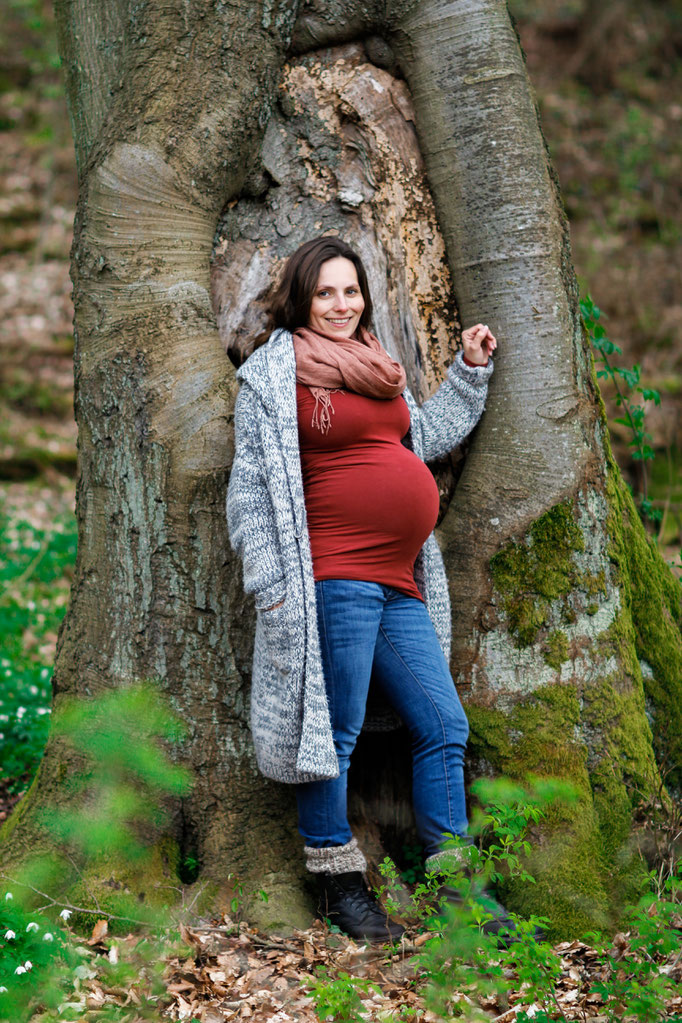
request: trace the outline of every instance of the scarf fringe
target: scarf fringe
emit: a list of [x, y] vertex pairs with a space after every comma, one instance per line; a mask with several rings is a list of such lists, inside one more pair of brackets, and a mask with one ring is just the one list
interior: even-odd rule
[[309, 387], [310, 390], [315, 400], [315, 405], [311, 422], [312, 427], [317, 428], [325, 435], [331, 428], [331, 415], [335, 413], [331, 399], [331, 395], [339, 390], [338, 388], [332, 390], [319, 387]]

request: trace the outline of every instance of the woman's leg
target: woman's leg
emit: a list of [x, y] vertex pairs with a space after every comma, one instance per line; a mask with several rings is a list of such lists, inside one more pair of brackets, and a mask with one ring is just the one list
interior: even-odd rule
[[[335, 579], [316, 582], [317, 613], [322, 661], [335, 746], [339, 761], [340, 775], [334, 779], [298, 784], [296, 788], [299, 817], [299, 830], [305, 839], [309, 861], [316, 859], [309, 850], [344, 847], [353, 839], [346, 813], [347, 777], [350, 758], [363, 723], [377, 637], [385, 598], [384, 587], [376, 583]], [[318, 858], [321, 866], [330, 858], [322, 853]], [[349, 866], [341, 869], [363, 869]]]
[[324, 580], [316, 584], [320, 644], [331, 720], [340, 773], [336, 779], [302, 784], [296, 787], [299, 812], [299, 831], [305, 837], [306, 868], [318, 876], [320, 883], [320, 912], [353, 937], [365, 940], [396, 940], [403, 932], [402, 926], [388, 918], [367, 886], [363, 876], [367, 864], [349, 828], [346, 809], [347, 777], [350, 757], [363, 723], [378, 629], [385, 597], [383, 588], [379, 584], [340, 580]]
[[386, 599], [379, 627], [373, 668], [376, 679], [410, 731], [413, 756], [413, 802], [418, 831], [428, 857], [438, 852], [442, 845], [444, 833], [465, 837], [468, 825], [464, 790], [463, 763], [469, 726], [436, 634], [424, 603], [385, 586]]

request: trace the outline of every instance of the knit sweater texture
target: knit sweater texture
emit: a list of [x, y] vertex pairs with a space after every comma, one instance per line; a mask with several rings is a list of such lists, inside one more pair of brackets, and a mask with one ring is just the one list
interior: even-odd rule
[[[242, 559], [244, 591], [254, 597], [257, 612], [252, 670], [251, 727], [258, 767], [266, 777], [292, 784], [339, 776], [327, 703], [318, 632], [314, 576], [306, 518], [298, 434], [295, 360], [292, 334], [279, 328], [236, 372], [241, 384], [234, 411], [235, 454], [228, 486], [226, 509], [230, 543]], [[410, 430], [404, 442], [425, 462], [445, 456], [471, 432], [483, 412], [489, 379], [494, 368], [491, 359], [485, 367], [468, 367], [459, 351], [438, 391], [419, 407], [409, 390], [402, 392], [410, 412]], [[450, 652], [451, 614], [445, 567], [434, 533], [430, 533], [415, 562], [415, 578], [447, 660]]]

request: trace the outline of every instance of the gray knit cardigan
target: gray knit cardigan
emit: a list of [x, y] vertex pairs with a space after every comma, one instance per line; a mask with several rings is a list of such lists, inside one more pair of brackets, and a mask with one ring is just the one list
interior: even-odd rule
[[[236, 377], [242, 382], [234, 410], [235, 454], [228, 487], [226, 509], [231, 544], [243, 561], [244, 591], [254, 596], [257, 613], [252, 671], [251, 726], [258, 766], [265, 776], [281, 782], [297, 783], [339, 776], [338, 764], [332, 737], [320, 654], [313, 569], [306, 519], [298, 434], [294, 347], [291, 332], [279, 329], [241, 365]], [[409, 390], [402, 392], [410, 412], [411, 426], [404, 442], [425, 462], [444, 456], [470, 433], [482, 415], [493, 360], [485, 367], [467, 367], [459, 351], [438, 391], [419, 408]], [[442, 557], [433, 532], [425, 542], [415, 564], [415, 578], [448, 660], [451, 634], [450, 601]], [[284, 605], [268, 611], [281, 600]]]

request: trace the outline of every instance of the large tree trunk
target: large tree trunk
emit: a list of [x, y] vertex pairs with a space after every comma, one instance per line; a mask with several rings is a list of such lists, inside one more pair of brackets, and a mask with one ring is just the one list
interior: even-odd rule
[[[438, 468], [445, 514], [439, 530], [452, 586], [454, 645], [452, 667], [472, 721], [471, 772], [542, 773], [571, 779], [582, 793], [578, 807], [558, 814], [544, 833], [539, 885], [509, 895], [517, 906], [551, 914], [557, 933], [571, 934], [606, 918], [630, 892], [637, 864], [623, 855], [635, 798], [659, 791], [657, 756], [680, 764], [680, 591], [646, 536], [609, 453], [605, 422], [581, 329], [566, 226], [516, 36], [500, 0], [306, 4], [295, 27], [295, 3], [170, 4], [83, 6], [61, 0], [58, 7], [81, 184], [73, 253], [76, 348], [76, 414], [79, 426], [79, 551], [71, 605], [61, 630], [55, 673], [55, 709], [65, 694], [87, 695], [138, 677], [156, 676], [191, 729], [181, 755], [196, 773], [193, 795], [175, 808], [172, 857], [159, 860], [159, 880], [174, 882], [182, 850], [197, 851], [203, 881], [224, 882], [231, 871], [269, 891], [268, 921], [300, 925], [309, 918], [292, 792], [264, 781], [255, 769], [246, 722], [253, 613], [240, 591], [240, 568], [229, 551], [223, 515], [235, 381], [223, 348], [247, 341], [263, 325], [263, 302], [284, 258], [304, 240], [323, 231], [338, 231], [360, 251], [369, 268], [379, 336], [405, 364], [413, 391], [423, 398], [435, 387], [455, 349], [458, 319], [488, 322], [501, 342], [487, 408], [464, 462], [454, 460]], [[399, 733], [358, 749], [352, 810], [369, 852], [398, 851], [413, 825], [405, 796], [405, 738]], [[51, 740], [35, 783], [5, 828], [6, 857], [19, 860], [37, 841], [37, 810], [65, 798], [62, 780], [70, 768], [67, 752]]]

